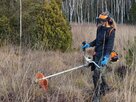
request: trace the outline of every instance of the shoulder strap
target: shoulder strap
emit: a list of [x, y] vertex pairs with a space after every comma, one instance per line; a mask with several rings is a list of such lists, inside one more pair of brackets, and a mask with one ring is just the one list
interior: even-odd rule
[[109, 32], [109, 37], [114, 29], [115, 31], [115, 28], [111, 28]]

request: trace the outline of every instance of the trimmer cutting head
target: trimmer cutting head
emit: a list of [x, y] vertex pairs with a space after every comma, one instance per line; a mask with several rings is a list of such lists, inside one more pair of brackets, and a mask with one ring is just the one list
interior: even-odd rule
[[43, 79], [41, 78], [45, 78], [44, 74], [39, 72], [38, 73], [37, 72], [35, 76], [37, 81], [42, 88], [46, 91], [47, 91], [48, 87], [48, 80], [47, 79]]

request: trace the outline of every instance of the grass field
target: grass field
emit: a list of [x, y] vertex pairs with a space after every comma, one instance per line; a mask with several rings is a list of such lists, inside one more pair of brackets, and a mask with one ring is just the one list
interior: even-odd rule
[[[73, 38], [73, 50], [69, 52], [63, 53], [59, 51], [54, 52], [52, 51], [49, 52], [32, 50], [28, 49], [23, 49], [20, 55], [19, 50], [16, 46], [5, 46], [0, 48], [0, 102], [91, 102], [91, 98], [93, 93], [92, 73], [90, 68], [84, 68], [49, 79], [49, 87], [47, 92], [40, 88], [38, 84], [34, 82], [34, 77], [36, 72], [42, 72], [46, 75], [50, 75], [82, 64], [83, 53], [80, 49], [82, 41], [86, 40], [88, 42], [92, 41], [95, 37], [96, 33], [96, 26], [93, 24], [71, 24], [72, 28]], [[136, 74], [136, 62], [135, 58], [136, 56], [134, 52], [133, 57], [132, 64], [128, 66], [126, 63], [125, 57], [127, 53], [127, 49], [129, 49], [134, 42], [134, 38], [136, 35], [136, 31], [135, 26], [123, 25], [118, 25], [116, 33], [115, 45], [115, 49], [118, 53], [121, 59], [117, 63], [113, 63], [109, 65], [109, 70], [106, 75], [107, 76], [107, 80], [109, 84], [114, 90], [103, 97], [102, 102], [136, 102], [136, 84], [135, 80]], [[118, 77], [117, 69], [120, 67], [125, 70], [125, 67], [121, 66], [127, 66], [127, 68], [132, 70], [127, 71], [123, 77]]]

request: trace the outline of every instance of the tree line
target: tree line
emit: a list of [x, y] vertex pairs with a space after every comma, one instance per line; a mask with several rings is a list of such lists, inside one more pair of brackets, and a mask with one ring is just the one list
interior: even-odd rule
[[117, 23], [136, 23], [136, 0], [63, 0], [63, 8], [62, 8], [65, 14], [70, 22], [76, 22], [80, 23], [85, 22], [95, 22], [95, 19], [99, 14], [100, 13], [104, 11], [108, 11], [110, 14], [110, 16], [114, 18]]
[[[136, 0], [22, 0], [22, 44], [29, 47], [34, 48], [53, 49], [53, 50], [60, 49], [64, 51], [71, 48], [72, 40], [71, 28], [69, 22], [74, 22], [81, 23], [85, 22], [88, 23], [95, 22], [96, 17], [98, 16], [100, 12], [105, 11], [109, 11], [111, 17], [112, 17], [119, 23], [129, 23], [136, 24]], [[19, 45], [20, 41], [19, 28], [20, 30], [20, 13], [19, 8], [20, 10], [20, 4], [19, 0], [0, 0], [0, 46], [2, 46], [6, 44], [14, 44]]]

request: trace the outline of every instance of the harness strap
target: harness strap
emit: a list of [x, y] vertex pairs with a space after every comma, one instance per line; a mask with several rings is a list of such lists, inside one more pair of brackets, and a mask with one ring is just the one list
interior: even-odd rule
[[112, 28], [109, 32], [109, 37], [114, 29], [115, 31], [115, 28]]

